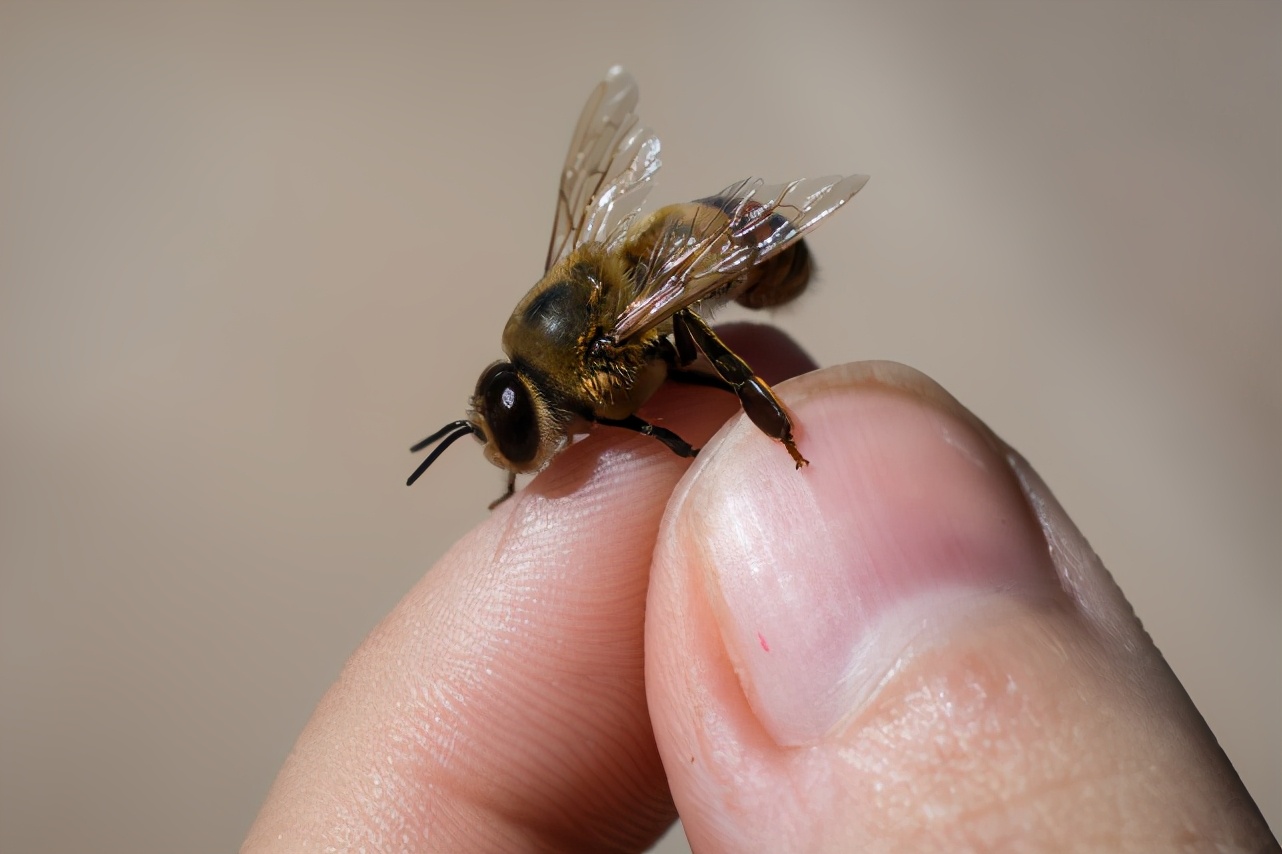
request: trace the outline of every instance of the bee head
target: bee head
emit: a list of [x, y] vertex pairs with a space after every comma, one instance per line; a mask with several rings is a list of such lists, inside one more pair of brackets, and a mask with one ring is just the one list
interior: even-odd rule
[[539, 389], [510, 362], [498, 362], [487, 368], [478, 381], [471, 403], [469, 418], [452, 422], [412, 447], [410, 452], [418, 452], [436, 442], [440, 442], [407, 480], [407, 485], [412, 485], [451, 444], [466, 435], [473, 435], [484, 444], [486, 457], [495, 465], [515, 474], [539, 471], [567, 442], [566, 430], [558, 425]]
[[564, 444], [564, 432], [557, 430], [544, 397], [533, 382], [510, 362], [497, 362], [486, 369], [479, 379], [473, 396], [470, 422], [484, 441], [486, 457], [496, 466], [515, 473], [526, 473], [540, 470]]

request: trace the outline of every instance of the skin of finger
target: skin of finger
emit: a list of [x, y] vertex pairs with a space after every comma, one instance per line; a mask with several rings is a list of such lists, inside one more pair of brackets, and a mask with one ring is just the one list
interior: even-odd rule
[[[647, 681], [654, 729], [687, 835], [698, 852], [974, 850], [1203, 850], [1218, 843], [1228, 850], [1264, 850], [1276, 842], [1192, 704], [1103, 572], [1092, 579], [1078, 572], [1061, 596], [1035, 602], [994, 597], [951, 622], [943, 642], [908, 651], [869, 701], [814, 743], [781, 746], [754, 713], [710, 602], [699, 544], [689, 541], [699, 529], [682, 523], [682, 494], [700, 473], [692, 469], [674, 497], [656, 548], [647, 614]], [[851, 412], [875, 419], [878, 406], [860, 406], [859, 400], [889, 395], [942, 413], [982, 435], [996, 457], [1007, 449], [935, 384], [910, 369], [884, 363], [847, 366], [808, 374], [778, 388], [800, 423], [799, 441], [815, 465], [834, 464], [824, 453], [840, 454], [840, 441], [822, 441], [823, 432], [847, 429]], [[745, 448], [756, 440], [730, 423], [710, 444], [698, 467], [729, 460], [760, 467], [762, 459]], [[857, 460], [846, 477], [918, 478], [946, 491], [939, 472], [888, 452], [898, 463], [891, 471]], [[791, 474], [751, 472], [729, 475], [730, 482]], [[875, 434], [894, 427], [865, 423], [859, 429]], [[1106, 602], [1112, 613], [1083, 613]]]
[[[244, 845], [243, 851], [333, 849], [638, 851], [647, 848], [676, 818], [648, 717], [643, 684], [643, 623], [650, 557], [666, 499], [688, 465], [652, 439], [601, 427], [558, 457], [553, 465], [454, 546], [365, 641], [322, 701], [300, 737]], [[700, 444], [738, 407], [732, 396], [710, 388], [667, 388], [640, 414]], [[813, 367], [805, 353], [773, 329], [739, 325], [720, 332], [770, 380]]]

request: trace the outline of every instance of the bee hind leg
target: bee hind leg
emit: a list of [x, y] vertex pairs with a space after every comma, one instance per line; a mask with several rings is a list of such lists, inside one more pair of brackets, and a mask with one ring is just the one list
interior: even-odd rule
[[683, 357], [669, 339], [661, 339], [659, 353], [667, 364], [666, 378], [677, 383], [713, 388], [734, 394], [735, 390], [733, 386], [717, 374], [698, 370], [692, 370], [686, 367], [698, 357], [691, 340], [686, 337], [677, 343], [689, 349], [689, 356]]
[[619, 419], [595, 418], [596, 423], [630, 430], [657, 439], [679, 456], [689, 458], [696, 456], [699, 451], [672, 431], [652, 424], [634, 415], [630, 415], [625, 418]]
[[757, 376], [746, 362], [722, 342], [702, 318], [690, 311], [682, 311], [673, 316], [674, 330], [678, 353], [686, 346], [693, 346], [704, 354], [717, 372], [720, 379], [736, 393], [746, 414], [760, 430], [783, 444], [799, 469], [809, 463], [800, 453], [793, 438], [793, 427], [791, 419], [782, 404], [766, 382]]

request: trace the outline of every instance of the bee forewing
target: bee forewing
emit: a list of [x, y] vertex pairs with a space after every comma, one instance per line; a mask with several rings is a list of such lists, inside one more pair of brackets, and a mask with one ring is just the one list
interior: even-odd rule
[[672, 221], [656, 241], [645, 266], [643, 279], [637, 283], [638, 295], [621, 314], [611, 334], [621, 342], [655, 327], [682, 309], [704, 299], [752, 265], [761, 263], [789, 247], [857, 193], [867, 183], [867, 176], [853, 175], [793, 181], [785, 184], [766, 185], [759, 179], [745, 179], [692, 207], [689, 216]]
[[759, 252], [753, 263], [764, 261], [786, 248], [844, 204], [866, 184], [868, 176], [852, 175], [799, 180], [783, 184], [761, 186], [742, 198], [734, 216], [736, 236], [755, 241]]
[[586, 212], [583, 224], [573, 246], [592, 240], [605, 242], [610, 249], [625, 233], [638, 214], [642, 205], [652, 186], [649, 180], [662, 164], [659, 158], [660, 140], [647, 128], [640, 128], [633, 132], [618, 148], [618, 161], [628, 164], [618, 175], [605, 182], [592, 199]]
[[639, 89], [631, 75], [618, 66], [610, 70], [588, 99], [575, 130], [562, 173], [545, 271], [583, 242], [606, 239], [608, 234], [617, 234], [616, 224], [634, 217], [648, 191], [650, 179], [660, 166], [658, 137], [649, 129], [637, 127], [638, 120], [634, 111], [639, 99]]

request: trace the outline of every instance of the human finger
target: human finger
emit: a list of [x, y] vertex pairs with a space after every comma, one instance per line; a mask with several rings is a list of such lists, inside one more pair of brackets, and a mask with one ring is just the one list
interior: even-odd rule
[[814, 372], [779, 387], [798, 423], [798, 442], [812, 465], [797, 473], [741, 418], [727, 425], [676, 489], [656, 549], [647, 614], [647, 686], [655, 732], [687, 835], [699, 852], [902, 850], [1261, 850], [1277, 843], [1193, 705], [1088, 545], [1028, 465], [934, 383], [903, 366], [874, 362]]
[[[602, 427], [561, 454], [546, 471], [499, 508], [447, 553], [363, 643], [314, 712], [270, 794], [242, 850], [255, 852], [307, 850], [545, 850], [638, 851], [649, 847], [676, 817], [650, 725], [643, 685], [643, 623], [650, 559], [665, 501], [689, 464], [648, 437]], [[735, 397], [702, 387], [665, 390], [642, 414], [700, 445], [734, 411]], [[812, 366], [800, 349], [772, 329], [740, 326], [722, 331], [771, 380]]]

